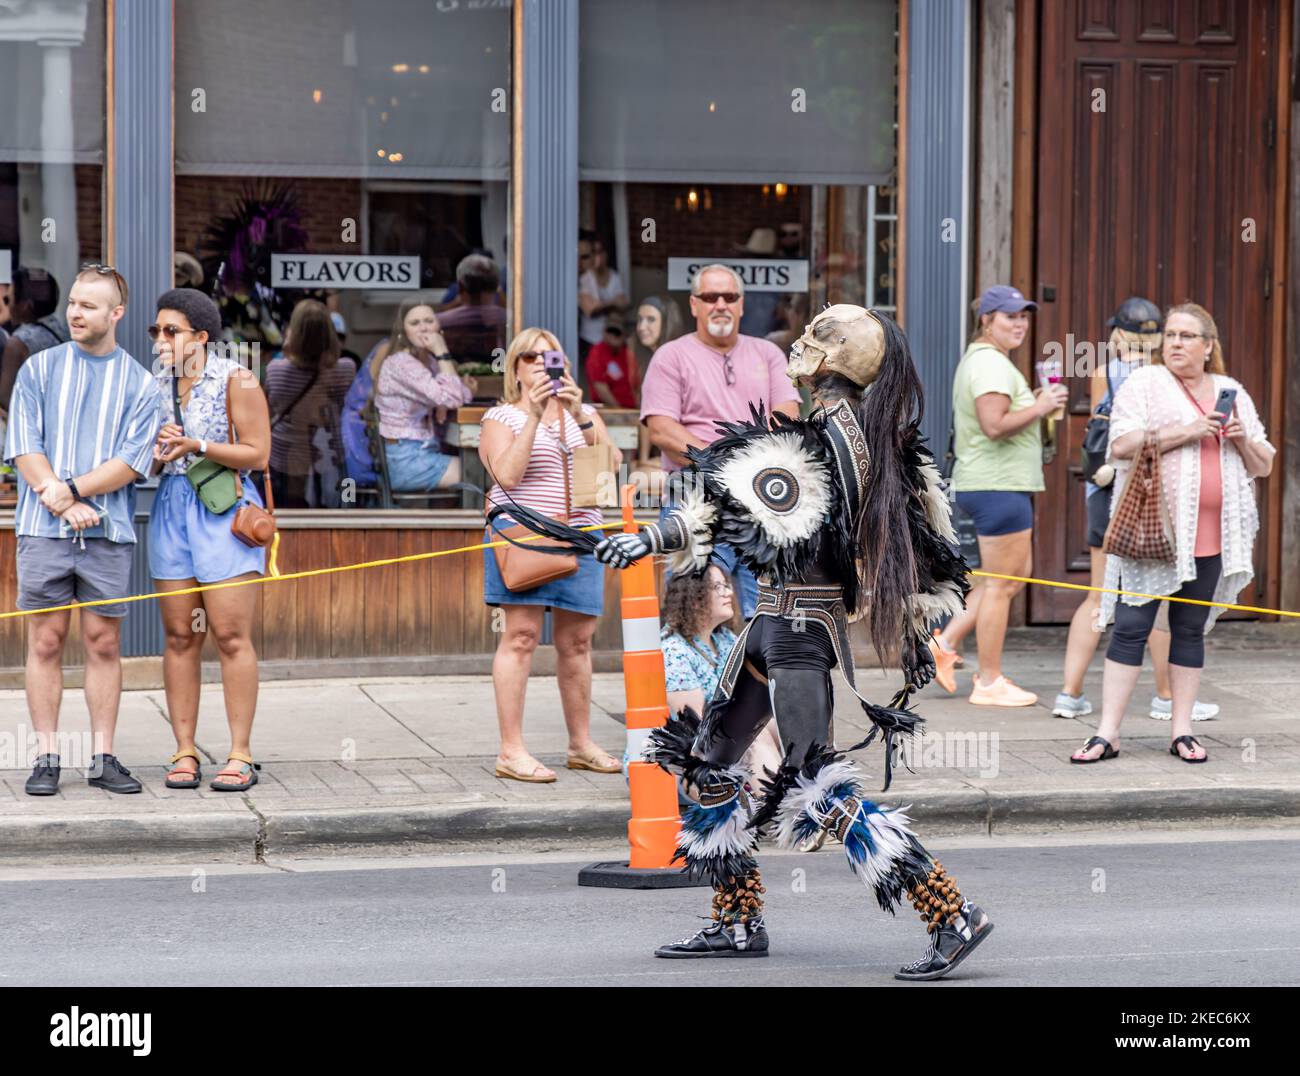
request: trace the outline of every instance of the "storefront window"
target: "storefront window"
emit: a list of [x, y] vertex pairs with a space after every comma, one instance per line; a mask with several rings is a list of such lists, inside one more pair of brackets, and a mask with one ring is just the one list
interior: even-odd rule
[[[652, 349], [673, 333], [692, 331], [687, 300], [693, 270], [712, 261], [733, 265], [746, 283], [741, 332], [771, 339], [786, 349], [821, 305], [840, 302], [895, 307], [896, 6], [893, 0], [830, 0], [794, 6], [780, 0], [752, 0], [739, 20], [731, 6], [712, 0], [649, 0], [633, 7], [583, 0], [580, 27], [580, 219], [619, 276], [631, 305], [620, 319], [632, 335], [643, 368]], [[580, 322], [584, 350], [602, 327]]]
[[[0, 344], [8, 334], [23, 342], [22, 358], [68, 337], [63, 311], [68, 288], [82, 262], [100, 260], [103, 247], [103, 174], [105, 151], [105, 5], [103, 0], [29, 0], [23, 4], [0, 3], [0, 133]], [[6, 392], [16, 370], [0, 377]], [[11, 347], [5, 361], [14, 366], [17, 352]], [[8, 398], [0, 399], [0, 409], [7, 408]]]
[[[455, 407], [404, 408], [401, 421], [391, 416], [385, 394], [372, 406], [367, 358], [387, 339], [403, 300], [424, 298], [446, 324], [443, 338], [462, 375], [481, 379], [472, 391], [486, 403], [494, 399], [491, 358], [509, 340], [505, 287], [509, 217], [510, 0], [434, 4], [423, 0], [223, 0], [176, 0], [176, 240], [179, 268], [221, 301], [227, 336], [258, 364], [269, 393], [290, 388], [286, 403], [303, 393], [272, 433], [292, 442], [290, 507], [461, 506], [460, 493], [428, 488], [432, 465], [408, 474], [389, 473], [388, 448], [419, 437], [428, 455], [456, 453]], [[362, 371], [347, 400], [348, 379], [338, 375], [309, 382], [312, 356], [299, 355], [290, 339], [291, 376], [273, 371], [268, 360], [282, 353], [291, 313], [306, 298], [324, 302], [344, 335], [342, 367]], [[472, 253], [482, 255], [472, 279], [474, 292], [457, 283], [458, 269]], [[369, 407], [378, 406], [380, 422], [364, 419]]]

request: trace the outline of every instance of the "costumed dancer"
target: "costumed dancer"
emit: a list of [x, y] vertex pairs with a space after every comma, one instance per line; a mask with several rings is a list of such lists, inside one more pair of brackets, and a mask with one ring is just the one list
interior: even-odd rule
[[[934, 980], [950, 973], [992, 931], [991, 921], [919, 842], [903, 809], [877, 805], [868, 798], [859, 769], [834, 748], [832, 671], [837, 665], [871, 721], [871, 734], [851, 751], [883, 738], [887, 790], [899, 737], [913, 733], [922, 719], [907, 705], [911, 691], [927, 684], [935, 671], [927, 625], [962, 608], [968, 585], [937, 469], [919, 433], [923, 393], [903, 333], [889, 317], [857, 306], [835, 305], [819, 313], [792, 348], [788, 374], [811, 387], [815, 408], [805, 421], [754, 413], [749, 423], [719, 423], [719, 440], [689, 453], [692, 466], [680, 474], [673, 511], [657, 524], [599, 540], [539, 517], [528, 525], [619, 568], [649, 554], [667, 554], [672, 571], [704, 571], [716, 540], [730, 544], [761, 581], [757, 611], [739, 637], [702, 719], [688, 709], [651, 734], [647, 757], [675, 775], [692, 805], [684, 811], [677, 850], [689, 871], [714, 885], [712, 922], [692, 938], [657, 949], [656, 957], [766, 957], [770, 943], [763, 915], [763, 887], [754, 855], [760, 833], [789, 848], [828, 832], [842, 843], [850, 866], [890, 914], [907, 898], [931, 933], [927, 952], [895, 973], [898, 979]], [[888, 706], [875, 705], [856, 690], [848, 622], [867, 618], [873, 643], [885, 665], [901, 665], [907, 684]], [[761, 728], [775, 718], [786, 761], [755, 788], [740, 762]]]

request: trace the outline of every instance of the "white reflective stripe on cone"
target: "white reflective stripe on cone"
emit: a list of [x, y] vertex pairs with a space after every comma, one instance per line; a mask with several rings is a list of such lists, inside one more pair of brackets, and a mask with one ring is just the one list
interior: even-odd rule
[[622, 619], [623, 646], [624, 652], [652, 651], [661, 649], [660, 634], [660, 622], [658, 617], [645, 617], [641, 618]]
[[643, 755], [649, 741], [649, 735], [654, 730], [647, 728], [642, 729], [627, 729], [627, 762], [649, 761]]

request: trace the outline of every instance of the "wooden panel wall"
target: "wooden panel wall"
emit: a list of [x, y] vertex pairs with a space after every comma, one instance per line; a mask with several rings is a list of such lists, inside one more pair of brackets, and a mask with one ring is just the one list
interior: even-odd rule
[[[483, 553], [478, 551], [398, 565], [339, 573], [313, 578], [260, 585], [254, 642], [262, 659], [281, 660], [487, 653], [495, 649], [491, 610], [483, 604]], [[283, 573], [343, 565], [424, 552], [455, 549], [481, 542], [481, 529], [283, 529], [278, 562]], [[622, 645], [619, 583], [615, 572], [606, 571], [605, 610], [594, 641], [596, 650], [620, 650]], [[0, 610], [16, 609], [15, 539], [12, 529], [0, 529]], [[16, 668], [24, 664], [25, 626], [21, 619], [0, 623], [0, 667]], [[83, 658], [75, 616], [65, 664], [78, 666]], [[216, 660], [215, 648], [209, 638], [204, 658]]]

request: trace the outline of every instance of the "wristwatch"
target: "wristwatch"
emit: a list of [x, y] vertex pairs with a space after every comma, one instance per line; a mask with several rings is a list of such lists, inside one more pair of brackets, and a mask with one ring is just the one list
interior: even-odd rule
[[76, 501], [82, 501], [83, 499], [76, 485], [74, 478], [70, 476], [63, 480]]
[[206, 456], [208, 449], [207, 443], [205, 439], [199, 439], [199, 447], [198, 451], [200, 455]]
[[577, 423], [577, 429], [585, 431], [594, 427], [594, 420], [590, 420], [584, 423]]

